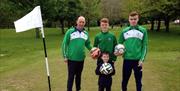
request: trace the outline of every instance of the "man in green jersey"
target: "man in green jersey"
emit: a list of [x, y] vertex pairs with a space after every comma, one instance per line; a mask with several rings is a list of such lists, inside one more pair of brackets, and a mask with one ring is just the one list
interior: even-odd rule
[[[142, 91], [142, 81], [141, 83], [142, 77], [142, 68], [143, 64], [147, 51], [147, 47], [148, 37], [146, 29], [142, 27], [137, 24], [139, 19], [139, 14], [136, 12], [134, 11], [129, 14], [129, 20], [130, 26], [125, 28], [120, 34], [119, 39], [119, 43], [124, 45], [125, 47], [125, 51], [123, 55], [124, 62], [123, 60], [122, 80], [122, 91], [127, 91], [127, 87], [128, 81], [130, 77], [133, 68], [135, 77], [136, 85], [136, 90], [138, 91]], [[123, 54], [114, 54], [117, 55], [121, 55]]]
[[[111, 62], [114, 63], [114, 60], [115, 62], [117, 57], [114, 55], [114, 49], [117, 43], [117, 41], [115, 35], [109, 32], [108, 27], [109, 29], [109, 20], [107, 18], [103, 18], [100, 20], [100, 24], [101, 32], [96, 35], [94, 41], [94, 47], [98, 47], [99, 48], [101, 52], [108, 52], [110, 57]], [[98, 58], [97, 61], [97, 65], [101, 62], [101, 58]]]
[[79, 16], [76, 22], [76, 27], [70, 28], [66, 33], [64, 37], [62, 45], [62, 49], [64, 60], [67, 63], [68, 67], [68, 76], [67, 87], [67, 91], [72, 91], [73, 83], [75, 77], [76, 88], [76, 91], [80, 91], [81, 87], [81, 75], [83, 68], [85, 56], [85, 47], [89, 50], [91, 50], [92, 47], [91, 47], [88, 33], [86, 32], [84, 28], [85, 22], [85, 18], [83, 16]]

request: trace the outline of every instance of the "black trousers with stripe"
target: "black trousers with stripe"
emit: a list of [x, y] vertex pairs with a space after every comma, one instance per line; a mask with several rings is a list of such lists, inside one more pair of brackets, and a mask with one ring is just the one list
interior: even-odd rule
[[72, 91], [73, 83], [75, 78], [76, 90], [77, 91], [79, 91], [81, 88], [81, 75], [83, 68], [84, 64], [84, 60], [82, 61], [76, 61], [68, 60], [68, 76], [67, 87], [67, 91]]
[[123, 68], [122, 72], [123, 70], [122, 83], [122, 91], [127, 91], [127, 85], [132, 72], [132, 68], [134, 72], [134, 75], [136, 83], [136, 91], [141, 91], [142, 89], [142, 81], [141, 83], [142, 77], [142, 67], [139, 67], [138, 64], [139, 60], [124, 60], [123, 64]]

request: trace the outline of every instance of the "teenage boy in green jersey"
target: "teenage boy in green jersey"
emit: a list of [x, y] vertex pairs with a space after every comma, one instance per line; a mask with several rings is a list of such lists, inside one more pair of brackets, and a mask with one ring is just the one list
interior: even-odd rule
[[75, 77], [76, 88], [76, 91], [80, 91], [81, 87], [81, 75], [83, 68], [85, 56], [85, 46], [89, 51], [92, 48], [90, 44], [89, 36], [87, 32], [86, 32], [84, 28], [85, 22], [85, 18], [83, 16], [79, 16], [81, 17], [78, 17], [77, 22], [76, 20], [77, 26], [69, 29], [66, 33], [64, 37], [64, 39], [62, 45], [63, 56], [65, 61], [66, 64], [67, 62], [68, 68], [68, 76], [67, 87], [67, 91], [72, 91], [73, 83]]
[[[103, 18], [100, 20], [100, 24], [101, 32], [96, 35], [94, 41], [94, 47], [98, 47], [99, 48], [101, 52], [109, 52], [110, 56], [109, 54], [111, 62], [114, 63], [114, 60], [115, 62], [117, 57], [114, 55], [114, 49], [117, 43], [117, 41], [115, 35], [109, 32], [108, 27], [109, 29], [109, 20], [107, 18]], [[97, 65], [101, 62], [101, 58], [99, 57], [97, 60]]]
[[[146, 29], [141, 26], [138, 25], [139, 15], [137, 12], [134, 11], [129, 14], [129, 20], [130, 26], [124, 29], [123, 30], [120, 34], [119, 39], [119, 41], [118, 41], [120, 44], [124, 44], [125, 48], [125, 52], [124, 52], [123, 56], [124, 62], [123, 60], [122, 81], [122, 91], [127, 91], [127, 87], [128, 81], [130, 77], [133, 68], [135, 77], [136, 85], [136, 90], [138, 91], [142, 91], [142, 81], [141, 83], [142, 77], [142, 68], [143, 64], [147, 51], [147, 47], [148, 37]], [[117, 55], [121, 55], [123, 54], [114, 54]]]

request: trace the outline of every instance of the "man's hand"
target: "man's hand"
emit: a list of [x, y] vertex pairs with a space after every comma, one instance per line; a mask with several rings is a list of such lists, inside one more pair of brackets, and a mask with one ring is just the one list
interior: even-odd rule
[[101, 53], [99, 48], [95, 47], [91, 49], [90, 54], [91, 52], [91, 56], [93, 59], [97, 59], [100, 55]]
[[118, 52], [114, 52], [114, 55], [117, 56], [121, 56], [122, 54]]
[[94, 52], [97, 48], [98, 47], [93, 47], [90, 51], [90, 53]]
[[139, 61], [138, 66], [138, 67], [142, 67], [143, 66], [143, 62], [141, 61]]

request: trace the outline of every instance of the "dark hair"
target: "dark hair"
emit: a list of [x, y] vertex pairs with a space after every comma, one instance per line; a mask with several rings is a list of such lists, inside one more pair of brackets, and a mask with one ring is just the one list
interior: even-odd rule
[[134, 11], [133, 11], [131, 12], [130, 12], [129, 16], [134, 16], [138, 15], [138, 18], [140, 16], [138, 12]]
[[101, 52], [101, 57], [104, 55], [110, 55], [109, 52], [104, 51], [106, 52]]
[[109, 22], [108, 18], [103, 18], [99, 21], [105, 23], [109, 23]]

